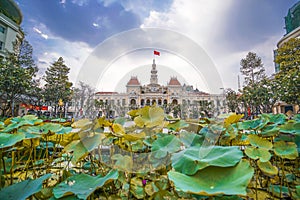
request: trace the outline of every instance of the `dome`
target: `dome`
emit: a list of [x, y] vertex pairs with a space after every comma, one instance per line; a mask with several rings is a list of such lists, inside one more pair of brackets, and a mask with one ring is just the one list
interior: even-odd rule
[[16, 24], [20, 25], [22, 21], [22, 16], [21, 12], [19, 8], [15, 2], [11, 0], [0, 0], [0, 13], [4, 14], [6, 16], [16, 23]]

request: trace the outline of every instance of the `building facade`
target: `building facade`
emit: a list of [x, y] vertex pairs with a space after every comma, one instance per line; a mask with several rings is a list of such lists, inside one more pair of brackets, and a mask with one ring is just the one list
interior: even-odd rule
[[209, 94], [193, 88], [193, 86], [184, 84], [182, 85], [176, 77], [171, 77], [167, 85], [162, 85], [158, 83], [158, 73], [157, 66], [154, 58], [153, 61], [150, 72], [150, 83], [145, 85], [141, 84], [137, 76], [132, 76], [126, 85], [126, 93], [108, 92], [97, 92], [95, 96], [96, 99], [99, 103], [99, 115], [101, 116], [105, 115], [109, 117], [124, 116], [129, 110], [155, 104], [164, 108], [166, 112], [176, 117], [187, 118], [196, 118], [202, 116], [210, 116], [222, 113], [226, 111], [225, 104], [225, 96], [222, 94]]
[[[281, 38], [277, 44], [278, 49], [279, 48], [283, 46], [283, 44], [293, 38], [300, 38], [300, 1], [299, 1], [289, 9], [286, 17], [285, 18], [285, 24], [286, 34]], [[289, 111], [289, 110], [295, 112], [299, 112], [299, 105], [291, 105], [286, 103], [282, 101], [277, 101], [273, 108], [273, 113], [285, 113]], [[275, 73], [279, 72], [280, 70], [280, 65], [276, 63], [275, 64]], [[277, 54], [277, 50], [274, 50], [274, 61], [275, 59]]]
[[[287, 16], [285, 18], [285, 24], [286, 34], [281, 38], [277, 44], [278, 49], [279, 48], [286, 42], [292, 38], [299, 38], [300, 36], [300, 2], [297, 2], [294, 6], [289, 9], [288, 12]], [[279, 64], [275, 63], [275, 72], [277, 72], [281, 69], [280, 68]], [[276, 57], [277, 51], [278, 50], [274, 50], [274, 57]]]
[[18, 6], [11, 0], [0, 0], [0, 56], [5, 57], [7, 52], [13, 52], [14, 48], [13, 43], [20, 41], [24, 36], [23, 32], [21, 30], [20, 25], [22, 21], [22, 15], [20, 10]]

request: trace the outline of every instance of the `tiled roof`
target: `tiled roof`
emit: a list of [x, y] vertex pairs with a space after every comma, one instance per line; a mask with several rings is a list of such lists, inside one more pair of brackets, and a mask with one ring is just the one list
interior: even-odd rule
[[180, 82], [178, 81], [176, 77], [171, 77], [170, 81], [169, 81], [168, 85], [177, 86], [181, 86]]
[[128, 83], [126, 84], [129, 85], [140, 85], [140, 84], [136, 76], [132, 76]]

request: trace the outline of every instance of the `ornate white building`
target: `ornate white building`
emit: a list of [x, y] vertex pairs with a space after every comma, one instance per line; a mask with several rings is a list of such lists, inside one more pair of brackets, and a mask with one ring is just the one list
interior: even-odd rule
[[13, 43], [17, 41], [19, 42], [24, 36], [24, 34], [21, 29], [20, 25], [22, 21], [22, 14], [19, 8], [16, 3], [12, 0], [8, 0], [4, 1], [0, 1], [0, 55], [1, 57], [5, 57], [7, 53], [7, 51], [9, 52], [13, 52], [14, 50]]
[[176, 77], [171, 77], [167, 85], [160, 85], [158, 82], [158, 72], [156, 67], [155, 58], [153, 61], [150, 77], [150, 83], [146, 85], [142, 85], [136, 76], [132, 76], [126, 85], [126, 93], [108, 92], [97, 92], [95, 96], [101, 106], [100, 105], [99, 116], [105, 115], [111, 117], [124, 115], [128, 110], [145, 106], [146, 105], [151, 105], [155, 104], [164, 108], [167, 112], [183, 118], [193, 118], [198, 117], [201, 115], [210, 115], [225, 112], [224, 94], [209, 94], [193, 88], [193, 86], [184, 84], [182, 85]]

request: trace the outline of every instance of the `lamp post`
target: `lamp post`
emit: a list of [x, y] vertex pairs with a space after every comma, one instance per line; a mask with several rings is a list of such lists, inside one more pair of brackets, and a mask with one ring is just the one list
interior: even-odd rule
[[59, 99], [58, 106], [59, 104], [60, 114], [60, 119], [62, 115], [62, 106], [64, 106], [64, 103], [62, 99]]
[[225, 92], [225, 88], [224, 89], [223, 87], [219, 89], [222, 90], [221, 96], [221, 100], [222, 104], [221, 109], [223, 109], [223, 113], [227, 112], [226, 111], [226, 103]]

